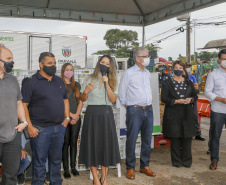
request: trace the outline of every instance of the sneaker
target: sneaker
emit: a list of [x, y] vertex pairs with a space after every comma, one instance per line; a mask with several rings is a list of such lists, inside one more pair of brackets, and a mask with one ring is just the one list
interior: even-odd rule
[[45, 182], [48, 184], [50, 184], [50, 176], [49, 172], [46, 172], [45, 175]]
[[69, 170], [65, 170], [67, 171], [64, 171], [64, 178], [66, 179], [70, 179], [71, 177], [70, 172], [69, 174]]
[[195, 138], [195, 140], [205, 141], [206, 139], [201, 135], [197, 135]]
[[79, 175], [79, 172], [75, 169], [71, 169], [71, 173], [75, 176]]
[[23, 173], [19, 175], [18, 178], [18, 185], [24, 185], [25, 184], [25, 180], [24, 173]]

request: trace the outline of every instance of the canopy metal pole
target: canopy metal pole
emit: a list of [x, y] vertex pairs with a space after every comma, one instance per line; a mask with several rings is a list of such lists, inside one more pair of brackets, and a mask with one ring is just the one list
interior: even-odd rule
[[190, 64], [190, 60], [191, 62], [190, 57], [191, 57], [190, 52], [190, 16], [187, 20], [186, 25], [186, 61], [189, 66]]
[[194, 62], [196, 62], [196, 48], [195, 43], [196, 45], [195, 40], [195, 35], [196, 37], [195, 32], [195, 25], [196, 27], [195, 23], [196, 25], [196, 20], [194, 18]]
[[142, 36], [142, 45], [144, 48], [145, 44], [145, 26], [143, 25], [142, 29], [143, 27]]

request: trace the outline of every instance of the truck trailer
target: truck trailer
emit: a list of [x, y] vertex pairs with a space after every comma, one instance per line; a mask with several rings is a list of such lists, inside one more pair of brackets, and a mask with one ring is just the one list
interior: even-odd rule
[[45, 52], [52, 52], [55, 56], [57, 64], [58, 71], [64, 63], [70, 63], [74, 66], [79, 66], [82, 68], [86, 68], [87, 44], [87, 37], [83, 36], [65, 35], [58, 34], [38, 33], [25, 32], [13, 31], [0, 31], [0, 44], [8, 48], [13, 52], [14, 60], [15, 64], [14, 65], [14, 69], [23, 70], [35, 70], [39, 69], [39, 61], [38, 61], [40, 53]]

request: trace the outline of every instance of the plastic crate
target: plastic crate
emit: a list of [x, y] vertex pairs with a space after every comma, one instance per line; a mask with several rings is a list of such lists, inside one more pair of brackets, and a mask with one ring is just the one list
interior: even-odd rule
[[210, 112], [211, 110], [210, 105], [210, 101], [208, 99], [204, 98], [200, 98], [197, 100], [198, 112], [201, 112], [202, 116], [210, 117]]
[[158, 135], [154, 136], [154, 147], [157, 148], [165, 148], [170, 147], [171, 142], [169, 138], [167, 138], [162, 135]]

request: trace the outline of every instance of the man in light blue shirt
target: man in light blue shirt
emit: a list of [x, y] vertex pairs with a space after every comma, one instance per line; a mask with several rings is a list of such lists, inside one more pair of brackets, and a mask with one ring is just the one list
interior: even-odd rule
[[224, 125], [226, 121], [226, 68], [226, 49], [219, 51], [218, 57], [220, 62], [220, 67], [212, 72], [208, 74], [208, 76], [205, 88], [205, 95], [211, 102], [211, 115], [210, 130], [211, 134], [210, 143], [210, 147], [211, 161], [210, 170], [216, 170], [217, 168], [217, 164], [219, 160], [219, 144], [222, 131]]
[[136, 160], [135, 151], [137, 136], [141, 130], [141, 138], [142, 142], [140, 158], [140, 172], [144, 173], [150, 176], [157, 176], [149, 167], [150, 156], [151, 150], [151, 143], [153, 127], [153, 117], [152, 100], [151, 79], [151, 75], [149, 71], [145, 68], [150, 62], [149, 53], [147, 49], [143, 47], [139, 47], [134, 52], [134, 57], [136, 64], [132, 67], [126, 70], [121, 78], [118, 96], [120, 100], [121, 104], [127, 107], [126, 120], [127, 131], [126, 152], [126, 158], [127, 178], [132, 179], [136, 178], [134, 172]]

